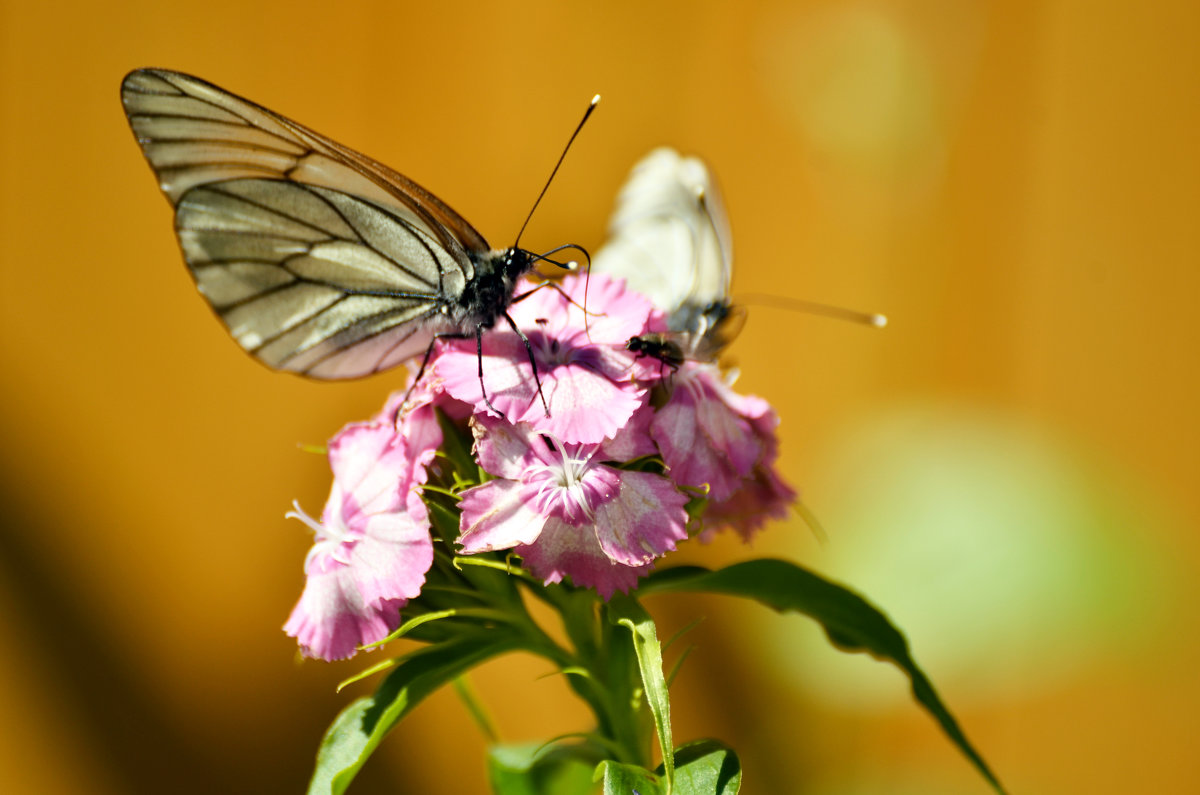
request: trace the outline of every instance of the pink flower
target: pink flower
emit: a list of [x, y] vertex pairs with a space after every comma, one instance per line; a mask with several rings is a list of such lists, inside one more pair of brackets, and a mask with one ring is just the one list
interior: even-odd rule
[[568, 575], [576, 586], [595, 587], [605, 600], [617, 590], [628, 591], [649, 568], [649, 564], [686, 537], [686, 498], [667, 478], [652, 473], [622, 470], [605, 462], [630, 460], [654, 452], [645, 425], [648, 412], [642, 412], [611, 441], [604, 444], [566, 444], [525, 424], [513, 425], [499, 418], [478, 415], [473, 419], [479, 464], [497, 478], [463, 492], [460, 543], [467, 554], [513, 547], [533, 572], [547, 583], [558, 582]]
[[[510, 315], [529, 339], [549, 414], [547, 418], [524, 344], [514, 331], [500, 326], [482, 339], [482, 371], [489, 401], [510, 423], [524, 422], [567, 443], [598, 443], [615, 435], [645, 402], [645, 384], [658, 378], [654, 368], [636, 361], [636, 356], [624, 348], [629, 337], [665, 329], [661, 316], [644, 297], [627, 289], [619, 278], [595, 275], [587, 286], [587, 323], [583, 311], [585, 279], [572, 275], [562, 281], [561, 290], [547, 285], [510, 307]], [[479, 377], [480, 361], [474, 339], [445, 341], [434, 366], [442, 387], [454, 398], [474, 405], [477, 414], [488, 412]], [[533, 284], [523, 280], [517, 292], [532, 290]]]
[[769, 412], [769, 406], [761, 399], [739, 395], [726, 384], [714, 364], [687, 361], [677, 370], [670, 382], [671, 392], [667, 403], [658, 410], [651, 425], [651, 432], [674, 481], [693, 487], [708, 487], [710, 498], [718, 501], [730, 498], [764, 453], [764, 443], [755, 432], [752, 420]]
[[[733, 528], [746, 542], [771, 519], [786, 519], [790, 508], [797, 498], [797, 494], [779, 475], [774, 467], [773, 455], [754, 470], [753, 476], [743, 481], [739, 490], [730, 499], [719, 502], [710, 502], [706, 507], [704, 518], [707, 529]], [[707, 535], [701, 534], [701, 540], [707, 540]]]
[[379, 421], [347, 425], [329, 443], [329, 458], [335, 482], [319, 523], [299, 509], [287, 516], [298, 518], [315, 531], [316, 541], [305, 560], [306, 588], [283, 629], [288, 635], [296, 637], [305, 655], [331, 660], [352, 656], [359, 646], [380, 640], [399, 625], [399, 609], [420, 591], [433, 558], [429, 516], [418, 489], [426, 480], [426, 469], [442, 439], [431, 405], [424, 401], [401, 417], [399, 432], [390, 416]]
[[779, 420], [764, 399], [734, 393], [714, 364], [687, 360], [672, 377], [670, 399], [655, 413], [650, 430], [672, 479], [679, 484], [708, 490], [709, 503], [704, 516], [707, 521], [734, 527], [746, 537], [769, 517], [782, 518], [796, 495], [773, 470], [778, 445], [775, 430]]

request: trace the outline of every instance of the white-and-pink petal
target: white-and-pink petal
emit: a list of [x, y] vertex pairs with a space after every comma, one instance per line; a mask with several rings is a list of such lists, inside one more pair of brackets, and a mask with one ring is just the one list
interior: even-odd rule
[[297, 639], [303, 653], [307, 656], [331, 661], [352, 656], [359, 647], [382, 639], [399, 625], [402, 600], [371, 605], [366, 604], [350, 570], [339, 564], [324, 571], [310, 574], [301, 597], [284, 627], [285, 633]]
[[622, 470], [620, 474], [620, 488], [616, 497], [599, 505], [595, 512], [595, 533], [604, 554], [618, 563], [633, 567], [644, 565], [674, 549], [677, 543], [687, 538], [687, 515], [684, 507], [689, 499], [675, 489], [670, 481], [656, 474]]
[[[584, 280], [573, 276], [562, 281], [561, 290], [545, 287], [509, 309], [511, 316], [529, 340], [541, 386], [540, 395], [528, 351], [516, 333], [499, 327], [484, 337], [481, 356], [473, 340], [448, 341], [433, 365], [442, 388], [456, 399], [474, 405], [478, 414], [489, 413], [488, 404], [512, 423], [524, 422], [567, 443], [597, 443], [614, 435], [645, 402], [646, 384], [634, 377], [640, 370], [635, 355], [624, 348], [628, 338], [661, 326], [661, 318], [645, 298], [626, 290], [620, 280], [598, 276], [590, 281], [587, 317], [579, 305], [583, 302]], [[483, 385], [478, 375], [482, 363]]]
[[461, 510], [461, 532], [458, 542], [467, 554], [510, 548], [519, 544], [532, 543], [542, 531], [547, 517], [537, 512], [524, 495], [521, 481], [499, 479], [491, 481], [464, 491], [459, 506]]
[[554, 519], [548, 521], [542, 534], [535, 543], [517, 547], [516, 551], [530, 570], [547, 584], [560, 582], [568, 576], [575, 586], [595, 588], [603, 599], [608, 599], [618, 590], [626, 592], [636, 585], [638, 579], [650, 571], [649, 565], [631, 567], [616, 562], [606, 555], [597, 539], [594, 527], [589, 524], [576, 526]]

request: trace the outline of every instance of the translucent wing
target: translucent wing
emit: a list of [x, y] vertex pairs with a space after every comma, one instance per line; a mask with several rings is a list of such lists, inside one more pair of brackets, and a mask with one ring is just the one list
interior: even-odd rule
[[177, 202], [176, 227], [185, 257], [199, 288], [235, 338], [248, 351], [269, 366], [321, 378], [356, 378], [388, 368], [424, 351], [435, 332], [444, 330], [439, 305], [446, 262], [432, 239], [387, 208], [341, 192], [283, 180], [237, 179], [192, 188]]
[[670, 329], [703, 334], [713, 305], [727, 307], [732, 256], [728, 223], [718, 189], [704, 163], [698, 158], [681, 156], [673, 148], [656, 148], [636, 164], [619, 195], [609, 226], [610, 239], [592, 260], [592, 270], [622, 276], [632, 288], [644, 294], [667, 313]]
[[241, 345], [269, 366], [323, 378], [357, 377], [388, 368], [424, 350], [435, 331], [448, 330], [444, 306], [458, 297], [475, 274], [476, 258], [490, 250], [484, 238], [451, 208], [404, 176], [297, 123], [196, 78], [165, 70], [145, 69], [129, 73], [122, 85], [122, 99], [129, 122], [168, 199], [176, 209], [176, 229], [184, 255], [198, 286]]

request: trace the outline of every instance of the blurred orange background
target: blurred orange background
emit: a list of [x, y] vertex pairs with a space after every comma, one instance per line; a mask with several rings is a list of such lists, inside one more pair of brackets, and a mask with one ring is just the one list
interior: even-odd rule
[[[798, 520], [772, 527], [748, 550], [726, 540], [676, 558], [712, 565], [759, 555], [785, 556], [850, 584], [888, 610], [975, 743], [1014, 793], [1189, 791], [1197, 778], [1199, 492], [1195, 302], [1200, 290], [1200, 49], [1200, 4], [1174, 1], [1136, 7], [1075, 2], [419, 3], [0, 3], [0, 207], [5, 527], [0, 542], [0, 621], [9, 652], [0, 657], [0, 790], [43, 793], [298, 792], [305, 784], [321, 732], [349, 697], [332, 686], [380, 655], [335, 665], [301, 663], [280, 628], [300, 590], [308, 531], [282, 516], [294, 498], [316, 513], [330, 483], [324, 459], [297, 449], [377, 410], [401, 374], [337, 385], [270, 373], [236, 348], [195, 293], [171, 234], [171, 215], [123, 119], [117, 86], [128, 69], [155, 65], [191, 72], [288, 115], [401, 170], [446, 199], [497, 245], [509, 244], [590, 96], [605, 95], [522, 241], [536, 251], [569, 241], [597, 248], [618, 187], [635, 159], [662, 142], [707, 157], [721, 181], [735, 233], [735, 296], [768, 292], [889, 314], [884, 332], [751, 304], [749, 324], [732, 349], [744, 390], [769, 398], [782, 416], [783, 466], [830, 536], [824, 545]], [[905, 680], [892, 667], [831, 651], [811, 623], [727, 600], [660, 599], [650, 603], [665, 631], [709, 615], [687, 638], [698, 646], [673, 688], [676, 739], [719, 736], [742, 754], [748, 793], [986, 793], [986, 786], [908, 697]], [[483, 741], [453, 693], [438, 693], [395, 731], [352, 792], [485, 792]], [[492, 664], [473, 678], [507, 740], [534, 740], [587, 727], [587, 716], [541, 661], [515, 657]]]

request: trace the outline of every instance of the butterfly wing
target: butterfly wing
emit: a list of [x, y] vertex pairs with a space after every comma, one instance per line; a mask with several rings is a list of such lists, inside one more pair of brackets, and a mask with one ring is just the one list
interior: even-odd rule
[[295, 122], [194, 77], [164, 70], [146, 69], [131, 72], [122, 83], [122, 100], [132, 129], [176, 214], [176, 229], [185, 258], [200, 290], [244, 348], [269, 366], [321, 378], [350, 378], [377, 372], [422, 352], [435, 332], [448, 329], [441, 313], [475, 275], [475, 257], [490, 250], [484, 238], [452, 209], [408, 178]]
[[646, 295], [667, 314], [670, 329], [703, 334], [711, 305], [727, 306], [732, 256], [728, 223], [719, 191], [705, 164], [696, 157], [685, 157], [665, 146], [654, 150], [636, 164], [620, 193], [609, 226], [610, 238], [592, 260], [592, 271], [622, 276], [631, 288]]

